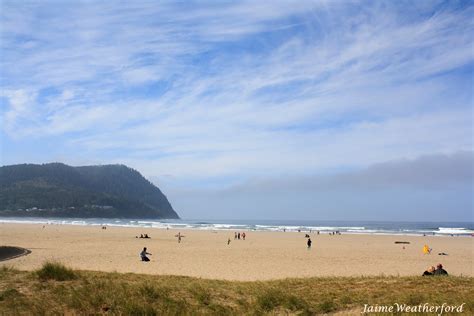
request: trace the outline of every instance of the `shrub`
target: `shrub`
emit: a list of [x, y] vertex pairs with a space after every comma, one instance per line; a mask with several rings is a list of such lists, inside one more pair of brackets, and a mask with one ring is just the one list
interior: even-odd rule
[[36, 271], [37, 276], [42, 280], [52, 280], [61, 281], [72, 280], [77, 278], [77, 274], [71, 269], [67, 267], [60, 263], [54, 262], [46, 262], [40, 269]]

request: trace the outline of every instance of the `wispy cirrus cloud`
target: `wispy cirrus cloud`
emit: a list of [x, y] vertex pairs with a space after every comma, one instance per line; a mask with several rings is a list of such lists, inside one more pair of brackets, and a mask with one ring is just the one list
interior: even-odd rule
[[360, 3], [344, 1], [257, 2], [253, 1], [192, 3], [138, 1], [131, 3], [84, 2], [26, 2], [2, 1], [0, 13], [1, 87], [0, 110], [4, 148], [2, 164], [33, 160], [24, 156], [24, 144], [55, 143], [54, 149], [35, 154], [39, 162], [59, 159], [73, 164], [118, 162], [130, 164], [151, 178], [172, 173], [176, 187], [186, 187], [195, 183], [229, 184], [258, 176], [325, 173], [365, 167], [376, 163], [437, 153], [448, 154], [472, 149], [472, 65], [473, 6], [469, 3], [426, 1], [422, 3], [384, 1]]

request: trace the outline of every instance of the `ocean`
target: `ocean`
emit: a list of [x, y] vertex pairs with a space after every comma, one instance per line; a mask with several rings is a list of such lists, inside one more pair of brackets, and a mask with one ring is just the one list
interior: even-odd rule
[[50, 218], [0, 217], [0, 223], [12, 223], [66, 225], [100, 226], [137, 227], [163, 229], [223, 230], [240, 231], [260, 231], [311, 232], [329, 233], [338, 231], [342, 234], [372, 234], [395, 235], [407, 235], [464, 236], [474, 236], [474, 222], [406, 222], [384, 221], [328, 221], [304, 220], [187, 220], [125, 219], [103, 218]]

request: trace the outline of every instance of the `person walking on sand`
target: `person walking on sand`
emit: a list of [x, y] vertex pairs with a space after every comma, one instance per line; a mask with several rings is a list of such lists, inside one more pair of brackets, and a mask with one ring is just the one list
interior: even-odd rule
[[237, 239], [237, 232], [235, 232], [234, 235], [234, 239]]
[[246, 235], [244, 231], [242, 234], [242, 239], [245, 240]]
[[145, 247], [144, 247], [140, 254], [141, 260], [142, 261], [144, 261], [147, 262], [151, 260], [146, 256], [148, 255], [152, 255], [152, 254], [147, 252], [147, 248]]
[[229, 245], [231, 241], [231, 239], [229, 237], [227, 243]]
[[310, 249], [312, 244], [311, 238], [308, 238], [307, 243], [307, 248]]

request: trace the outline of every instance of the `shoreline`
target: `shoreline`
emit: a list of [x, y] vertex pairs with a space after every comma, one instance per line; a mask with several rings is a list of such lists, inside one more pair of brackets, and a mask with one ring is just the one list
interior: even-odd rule
[[[414, 229], [403, 229], [407, 232], [390, 231], [382, 229], [377, 230], [363, 227], [347, 227], [343, 226], [327, 227], [322, 226], [318, 227], [307, 225], [288, 225], [232, 224], [214, 223], [202, 221], [195, 223], [191, 221], [175, 222], [169, 222], [157, 220], [143, 219], [131, 219], [73, 218], [34, 218], [34, 220], [23, 220], [18, 218], [0, 217], [0, 224], [51, 225], [67, 225], [72, 226], [95, 227], [102, 226], [120, 228], [145, 229], [170, 230], [215, 231], [230, 232], [237, 232], [241, 231], [252, 232], [260, 232], [303, 233], [309, 233], [316, 234], [317, 230], [322, 235], [327, 235], [333, 232], [339, 232], [345, 235], [389, 236], [412, 236], [435, 237], [474, 237], [474, 231], [469, 223], [463, 223], [471, 228], [449, 227], [437, 227], [451, 231], [449, 232], [417, 231]], [[133, 223], [143, 223], [141, 224], [118, 224], [107, 222], [107, 220], [120, 221], [127, 221]], [[459, 221], [445, 224], [462, 224]], [[203, 224], [215, 226], [191, 226], [194, 225], [203, 225]], [[437, 222], [433, 222], [433, 224], [442, 224]]]

